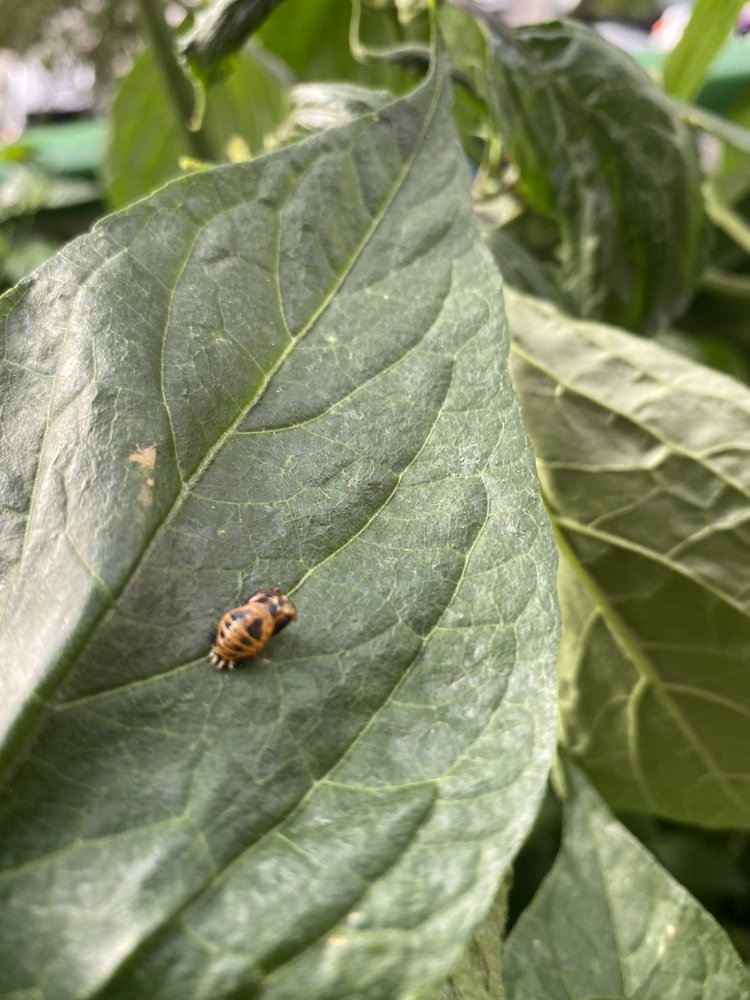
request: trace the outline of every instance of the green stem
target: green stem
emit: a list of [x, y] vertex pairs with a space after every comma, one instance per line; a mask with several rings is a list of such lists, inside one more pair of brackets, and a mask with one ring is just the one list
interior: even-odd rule
[[700, 284], [700, 290], [721, 295], [725, 297], [743, 301], [750, 301], [750, 276], [739, 275], [726, 272], [713, 268], [706, 268], [701, 275]]
[[750, 227], [742, 217], [723, 201], [712, 184], [708, 183], [703, 185], [704, 201], [706, 212], [713, 223], [721, 229], [742, 248], [745, 252], [750, 254]]
[[137, 0], [155, 57], [192, 156], [202, 160], [215, 161], [219, 160], [203, 127], [196, 129], [191, 128], [195, 106], [195, 95], [192, 84], [179, 63], [172, 40], [172, 36], [163, 15], [163, 7], [159, 0]]

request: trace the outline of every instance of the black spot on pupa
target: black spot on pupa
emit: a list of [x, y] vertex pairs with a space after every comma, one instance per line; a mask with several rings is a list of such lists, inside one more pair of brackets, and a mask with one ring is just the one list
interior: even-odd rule
[[247, 625], [247, 630], [250, 635], [257, 640], [261, 639], [262, 627], [262, 622], [258, 619], [256, 619]]
[[273, 634], [274, 635], [278, 634], [281, 630], [287, 626], [292, 619], [292, 616], [289, 614], [285, 614], [277, 620], [274, 625]]

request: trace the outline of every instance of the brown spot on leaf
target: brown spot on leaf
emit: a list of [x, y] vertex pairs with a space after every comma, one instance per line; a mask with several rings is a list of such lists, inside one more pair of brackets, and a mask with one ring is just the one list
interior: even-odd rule
[[139, 446], [129, 455], [129, 460], [139, 465], [145, 473], [152, 473], [155, 467], [157, 450], [155, 445], [150, 445], [143, 448]]
[[138, 502], [141, 507], [148, 508], [153, 504], [153, 497], [152, 490], [155, 484], [152, 474], [154, 472], [157, 454], [157, 449], [155, 445], [149, 445], [144, 447], [137, 446], [135, 450], [129, 455], [129, 460], [137, 464], [143, 475], [144, 481], [138, 493]]

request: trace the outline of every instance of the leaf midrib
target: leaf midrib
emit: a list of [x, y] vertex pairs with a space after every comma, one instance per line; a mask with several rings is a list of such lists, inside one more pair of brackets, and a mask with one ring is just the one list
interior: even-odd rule
[[[411, 667], [422, 654], [429, 638], [439, 628], [439, 619], [421, 639], [419, 647], [382, 703], [324, 774], [312, 783], [301, 798], [271, 827], [258, 836], [252, 843], [244, 847], [190, 897], [178, 905], [168, 917], [155, 927], [113, 971], [105, 983], [99, 985], [98, 989], [105, 988], [115, 982], [120, 974], [132, 964], [137, 955], [157, 941], [177, 919], [183, 919], [186, 914], [200, 904], [201, 900], [220, 883], [230, 877], [233, 868], [246, 860], [248, 855], [254, 852], [271, 836], [276, 834], [296, 815], [303, 809], [320, 787], [330, 783], [331, 776], [365, 736], [386, 705], [391, 703], [396, 693], [405, 681]], [[446, 605], [450, 604], [465, 578], [466, 570], [474, 550], [486, 527], [490, 509], [488, 502], [485, 515], [464, 555], [464, 565]], [[399, 482], [408, 469], [417, 459], [427, 445], [442, 410], [442, 405], [439, 413], [426, 435], [421, 447], [399, 478]], [[494, 447], [489, 453], [480, 473], [482, 477], [495, 451]], [[295, 954], [271, 971], [275, 972], [299, 957]], [[419, 786], [437, 784], [437, 779], [412, 783]], [[368, 526], [387, 504], [387, 500], [370, 519]], [[369, 884], [362, 893], [363, 898], [371, 890]], [[313, 945], [314, 941], [303, 947], [303, 952]], [[316, 940], [320, 939], [330, 928], [326, 928]], [[389, 868], [397, 863], [395, 858]], [[417, 827], [414, 836], [419, 832]]]
[[[253, 407], [262, 397], [267, 387], [297, 343], [313, 329], [336, 295], [388, 213], [409, 175], [437, 111], [445, 85], [443, 77], [438, 77], [430, 103], [412, 148], [381, 205], [347, 263], [297, 335], [281, 353], [252, 397], [204, 456], [189, 479], [185, 481], [173, 503], [131, 567], [125, 579], [102, 610], [77, 648], [71, 652], [68, 669], [57, 675], [57, 687], [72, 676], [82, 656], [95, 639], [100, 629], [114, 610], [119, 599], [136, 578], [165, 531], [176, 517], [195, 486]], [[162, 919], [107, 975], [107, 979], [93, 987], [96, 994], [111, 984], [142, 950], [157, 940], [179, 914], [194, 904], [208, 889], [204, 886]], [[6, 781], [11, 777], [24, 749], [32, 744], [46, 723], [52, 708], [50, 699], [43, 701], [35, 694], [35, 715], [14, 745], [9, 746], [9, 765]], [[434, 66], [421, 88], [429, 86], [436, 74]], [[237, 858], [222, 867], [224, 875]], [[164, 338], [169, 327], [165, 323]], [[237, 856], [243, 857], [246, 847]]]
[[[164, 533], [179, 513], [191, 492], [251, 410], [263, 396], [268, 386], [296, 345], [310, 332], [327, 309], [379, 228], [408, 177], [437, 111], [446, 82], [433, 66], [418, 90], [424, 89], [434, 82], [434, 93], [411, 151], [406, 158], [379, 210], [374, 216], [346, 265], [298, 333], [281, 353], [252, 397], [209, 449], [188, 480], [184, 482], [174, 501], [132, 565], [119, 587], [113, 591], [111, 600], [105, 603], [79, 644], [67, 654], [69, 666], [55, 672], [56, 690], [72, 677], [79, 662], [115, 608], [119, 599], [136, 578]], [[0, 778], [0, 791], [7, 786], [25, 752], [35, 741], [50, 714], [51, 692], [40, 694], [38, 690], [32, 693], [25, 706], [27, 716], [15, 739], [10, 739], [5, 747], [6, 771]], [[364, 115], [362, 120], [377, 121], [382, 113]], [[308, 141], [314, 144], [318, 137], [313, 136]], [[47, 439], [48, 425], [40, 455]], [[198, 240], [199, 229], [193, 242], [193, 247]], [[165, 323], [164, 338], [169, 327]]]
[[[580, 386], [566, 379], [528, 352], [513, 338], [511, 344], [511, 351], [530, 367], [536, 370], [554, 384], [560, 386], [572, 395], [620, 418], [638, 429], [674, 453], [702, 467], [709, 474], [750, 501], [750, 493], [745, 485], [706, 462], [700, 454], [680, 445], [659, 433], [653, 426], [640, 421], [629, 411], [613, 406], [612, 403], [583, 390]], [[702, 396], [711, 400], [726, 403], [726, 398], [692, 388], [686, 393], [684, 386], [670, 383], [655, 377], [648, 369], [638, 366], [629, 356], [604, 347], [594, 339], [582, 337], [587, 343], [604, 352], [612, 358], [623, 361], [636, 372], [647, 375], [654, 383], [689, 395]], [[750, 411], [738, 407], [745, 416], [750, 415]]]
[[[588, 594], [594, 607], [598, 609], [609, 629], [643, 681], [650, 685], [668, 713], [706, 767], [708, 773], [712, 775], [729, 802], [733, 803], [743, 813], [750, 815], [750, 805], [737, 795], [727, 781], [724, 773], [715, 762], [707, 747], [700, 739], [664, 686], [658, 673], [641, 649], [637, 639], [606, 597], [596, 581], [585, 568], [565, 537], [554, 509], [548, 506], [560, 551], [583, 588]], [[644, 784], [643, 791], [648, 798], [652, 797], [649, 787]], [[636, 685], [628, 696], [628, 705], [637, 690]], [[639, 766], [636, 770], [640, 776], [642, 772]], [[611, 545], [618, 540], [610, 540]]]
[[[307, 804], [321, 787], [328, 784], [342, 784], [331, 782], [331, 777], [365, 736], [386, 705], [392, 702], [395, 694], [405, 682], [411, 668], [423, 653], [429, 639], [439, 626], [439, 619], [422, 638], [418, 648], [381, 704], [321, 777], [314, 781], [299, 800], [271, 827], [262, 833], [250, 844], [242, 848], [215, 873], [191, 896], [179, 904], [169, 915], [138, 943], [131, 953], [112, 972], [105, 982], [97, 986], [97, 991], [113, 984], [122, 972], [128, 968], [142, 951], [157, 942], [177, 919], [184, 921], [185, 915], [198, 906], [203, 898], [231, 876], [231, 871], [244, 861], [272, 836], [277, 835]], [[445, 607], [450, 604], [462, 583], [473, 552], [486, 527], [489, 514], [489, 503], [484, 518], [465, 554], [463, 567]], [[319, 941], [336, 923], [326, 926], [316, 938], [304, 946], [301, 951], [268, 970], [263, 969], [264, 975], [276, 974]], [[394, 856], [386, 871], [391, 869], [419, 833], [420, 826], [415, 826], [412, 838], [399, 855]], [[436, 778], [409, 783], [398, 787], [438, 786]], [[436, 418], [421, 447], [410, 464], [414, 463], [427, 444], [438, 418]], [[371, 891], [372, 883], [367, 883], [359, 899], [363, 898]], [[494, 452], [494, 448], [489, 454], [482, 470], [482, 475]], [[430, 810], [434, 807], [437, 795], [433, 799]], [[374, 516], [381, 514], [382, 506]]]

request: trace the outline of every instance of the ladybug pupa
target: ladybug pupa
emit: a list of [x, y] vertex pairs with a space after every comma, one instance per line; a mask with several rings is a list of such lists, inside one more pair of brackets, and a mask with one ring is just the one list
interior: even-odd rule
[[226, 613], [220, 620], [209, 657], [215, 669], [234, 669], [238, 663], [255, 655], [265, 646], [269, 639], [297, 618], [297, 611], [290, 599], [274, 588], [263, 588], [250, 596], [245, 603]]

